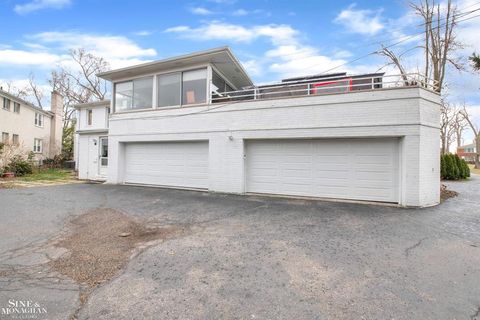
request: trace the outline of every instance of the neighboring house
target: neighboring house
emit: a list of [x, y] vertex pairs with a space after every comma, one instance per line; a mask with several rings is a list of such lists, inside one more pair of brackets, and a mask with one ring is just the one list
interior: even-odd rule
[[55, 92], [51, 93], [51, 111], [43, 110], [43, 109], [4, 91], [0, 89], [0, 130], [3, 143], [16, 145], [27, 153], [31, 151], [35, 156], [35, 160], [39, 162], [46, 158], [51, 158], [61, 153], [62, 145], [62, 134], [63, 100], [62, 96]]
[[476, 152], [476, 147], [475, 143], [471, 143], [473, 144], [469, 144], [457, 147], [457, 155], [461, 158], [468, 162], [472, 162], [472, 164], [475, 160]]
[[[239, 194], [268, 194], [305, 197], [361, 200], [393, 203], [405, 206], [427, 206], [439, 203], [440, 182], [438, 145], [439, 137], [440, 98], [431, 85], [423, 79], [412, 77], [407, 80], [376, 74], [351, 77], [343, 73], [286, 79], [278, 84], [255, 86], [228, 46], [101, 73], [97, 76], [112, 82], [113, 96], [109, 121], [107, 183], [128, 184], [194, 189]], [[79, 149], [79, 165], [87, 159], [84, 149]], [[97, 142], [96, 152], [101, 152]]]
[[82, 104], [75, 106], [77, 113], [76, 131], [74, 148], [76, 168], [80, 179], [97, 180], [106, 180], [108, 160], [108, 119], [110, 107], [110, 101], [106, 100], [97, 102]]

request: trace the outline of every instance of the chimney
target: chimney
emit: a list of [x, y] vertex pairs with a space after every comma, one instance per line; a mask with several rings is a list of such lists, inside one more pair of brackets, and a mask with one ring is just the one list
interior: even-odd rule
[[63, 123], [63, 97], [56, 91], [52, 91], [51, 96], [51, 111], [53, 114], [50, 131], [50, 140], [49, 157], [52, 158], [56, 155], [60, 154], [62, 150]]

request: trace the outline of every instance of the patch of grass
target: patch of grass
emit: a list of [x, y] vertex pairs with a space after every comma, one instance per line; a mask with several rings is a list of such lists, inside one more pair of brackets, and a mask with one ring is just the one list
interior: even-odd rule
[[30, 182], [39, 181], [47, 181], [64, 180], [71, 179], [72, 175], [71, 171], [62, 169], [39, 169], [30, 174], [17, 178], [18, 181]]
[[480, 169], [475, 169], [473, 164], [469, 164], [468, 167], [469, 165], [470, 171], [471, 173], [480, 175]]

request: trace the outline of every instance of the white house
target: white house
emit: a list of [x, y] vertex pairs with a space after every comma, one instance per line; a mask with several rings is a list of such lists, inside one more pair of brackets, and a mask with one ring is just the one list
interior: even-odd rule
[[36, 161], [40, 161], [46, 158], [52, 158], [56, 155], [61, 153], [62, 146], [63, 110], [63, 97], [56, 92], [52, 92], [51, 97], [51, 106], [50, 111], [43, 109], [0, 89], [0, 121], [1, 143], [14, 145], [26, 153], [33, 152]]
[[106, 180], [108, 160], [108, 118], [110, 110], [110, 101], [106, 100], [97, 102], [82, 104], [75, 106], [77, 114], [76, 130], [74, 148], [74, 157], [79, 178], [91, 180]]
[[[376, 74], [350, 77], [344, 73], [287, 79], [272, 85], [255, 86], [228, 46], [205, 51], [101, 73], [100, 77], [112, 82], [113, 98], [109, 105], [112, 111], [109, 117], [107, 182], [114, 184], [130, 184], [192, 189], [241, 194], [268, 194], [304, 197], [346, 199], [394, 203], [403, 206], [429, 206], [439, 203], [440, 178], [439, 173], [439, 95], [434, 92], [434, 84], [418, 76], [410, 75], [408, 80]], [[79, 170], [88, 153], [79, 141]], [[93, 151], [100, 152], [99, 140], [104, 131], [92, 138], [98, 142]]]

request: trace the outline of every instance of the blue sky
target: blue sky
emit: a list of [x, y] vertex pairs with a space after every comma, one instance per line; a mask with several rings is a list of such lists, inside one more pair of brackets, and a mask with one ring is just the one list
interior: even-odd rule
[[[163, 1], [25, 0], [21, 1], [0, 0], [0, 82], [21, 86], [32, 72], [47, 92], [46, 78], [57, 65], [69, 65], [68, 49], [82, 47], [103, 57], [110, 62], [112, 68], [121, 67], [229, 44], [256, 83], [276, 81], [284, 77], [321, 73], [343, 64], [348, 64], [334, 70], [355, 73], [374, 72], [388, 62], [380, 56], [372, 55], [352, 63], [346, 63], [356, 58], [379, 49], [379, 43], [390, 44], [420, 31], [419, 20], [410, 12], [406, 1], [313, 1], [260, 0], [254, 1], [230, 0]], [[460, 73], [451, 70], [447, 79], [449, 100], [468, 103], [476, 114], [480, 115], [480, 74]], [[480, 53], [480, 46], [477, 39], [480, 32], [480, 17], [460, 23], [459, 38], [466, 45], [457, 55], [465, 57], [475, 50]], [[409, 51], [403, 58], [407, 68], [412, 71], [421, 66], [420, 51], [413, 49], [420, 39], [412, 38], [393, 48], [398, 52]], [[473, 0], [462, 0], [457, 2], [459, 9], [465, 11], [480, 8], [480, 2]], [[396, 72], [391, 66], [384, 71]]]

